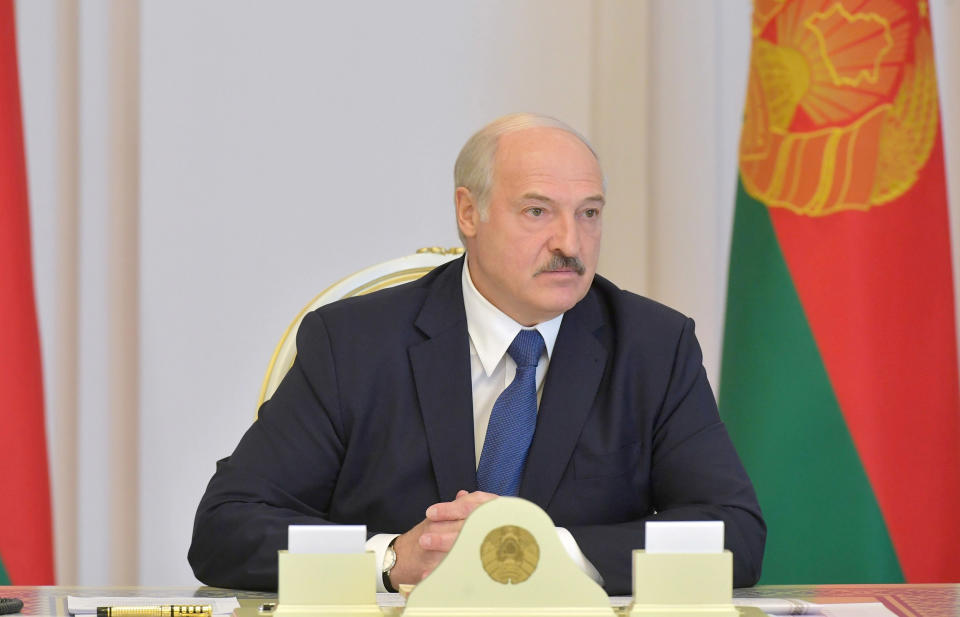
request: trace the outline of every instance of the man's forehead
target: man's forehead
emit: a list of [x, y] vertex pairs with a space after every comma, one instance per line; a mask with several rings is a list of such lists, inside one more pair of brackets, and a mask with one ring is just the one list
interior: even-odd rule
[[506, 133], [499, 138], [498, 142], [497, 155], [507, 155], [532, 151], [553, 150], [568, 148], [583, 151], [595, 160], [593, 153], [589, 147], [577, 135], [557, 127], [527, 127]]
[[[535, 191], [527, 191], [520, 196], [521, 201], [536, 201], [550, 204], [555, 202], [555, 200], [552, 196]], [[599, 206], [605, 204], [605, 196], [601, 193], [593, 193], [585, 196], [581, 201], [585, 203], [591, 202]]]
[[602, 183], [602, 172], [593, 151], [575, 135], [561, 129], [550, 127], [532, 127], [505, 134], [499, 140], [495, 158], [495, 175], [505, 178], [517, 174], [527, 176], [559, 177], [566, 180]]

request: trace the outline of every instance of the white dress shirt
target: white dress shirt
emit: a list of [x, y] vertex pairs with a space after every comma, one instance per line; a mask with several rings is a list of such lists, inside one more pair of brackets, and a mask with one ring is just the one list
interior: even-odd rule
[[478, 466], [492, 409], [498, 397], [513, 380], [516, 373], [516, 363], [506, 351], [521, 329], [537, 329], [545, 342], [545, 350], [538, 362], [536, 373], [537, 401], [539, 406], [543, 383], [563, 316], [562, 314], [546, 322], [541, 323], [532, 328], [525, 328], [491, 304], [474, 286], [465, 261], [462, 276], [463, 293], [470, 347], [474, 425], [475, 463]]
[[[469, 337], [474, 426], [475, 464], [479, 462], [490, 416], [497, 398], [514, 379], [516, 372], [516, 363], [506, 351], [523, 326], [492, 305], [474, 286], [465, 258], [462, 276], [463, 297]], [[537, 365], [536, 378], [538, 407], [541, 398], [543, 383], [563, 317], [563, 314], [530, 328], [539, 331], [545, 343], [545, 350]], [[572, 535], [565, 528], [557, 527], [558, 536], [567, 552], [577, 565], [594, 580], [602, 585], [603, 580], [596, 568], [586, 559]], [[399, 534], [377, 534], [367, 541], [366, 550], [375, 552], [378, 569], [376, 575], [378, 591], [385, 591], [382, 580], [382, 566], [387, 546]]]

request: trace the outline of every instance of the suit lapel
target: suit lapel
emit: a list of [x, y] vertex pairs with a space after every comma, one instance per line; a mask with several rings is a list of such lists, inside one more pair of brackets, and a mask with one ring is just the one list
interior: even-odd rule
[[579, 438], [582, 427], [589, 414], [604, 372], [607, 353], [595, 335], [596, 330], [604, 324], [598, 302], [592, 290], [582, 301], [565, 314], [554, 348], [544, 386], [534, 438], [530, 448], [519, 493], [523, 497], [546, 509], [560, 481]]
[[445, 268], [434, 282], [415, 324], [428, 338], [424, 341], [411, 347], [409, 353], [426, 435], [428, 449], [437, 482], [440, 500], [452, 500], [459, 489], [476, 490], [472, 388], [470, 373], [469, 344], [463, 303], [461, 281], [462, 259]]

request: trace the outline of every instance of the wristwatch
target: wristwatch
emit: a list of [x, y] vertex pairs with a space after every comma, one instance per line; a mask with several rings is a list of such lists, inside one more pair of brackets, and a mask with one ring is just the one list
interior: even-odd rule
[[385, 551], [382, 572], [382, 579], [384, 587], [387, 592], [395, 593], [398, 591], [392, 585], [390, 579], [390, 573], [395, 566], [397, 561], [397, 557], [394, 545], [399, 536], [397, 536], [389, 543]]

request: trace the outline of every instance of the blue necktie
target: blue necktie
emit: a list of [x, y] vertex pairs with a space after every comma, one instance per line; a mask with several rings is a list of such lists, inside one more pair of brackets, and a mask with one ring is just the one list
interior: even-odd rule
[[477, 482], [480, 490], [500, 495], [513, 496], [518, 494], [519, 486], [527, 455], [535, 430], [537, 413], [536, 372], [537, 364], [545, 346], [542, 336], [535, 330], [520, 330], [507, 351], [517, 366], [515, 378], [500, 395], [493, 406], [477, 471]]

